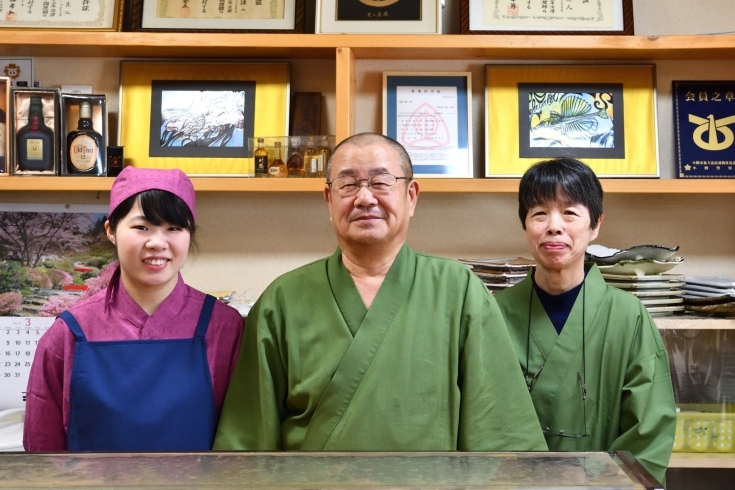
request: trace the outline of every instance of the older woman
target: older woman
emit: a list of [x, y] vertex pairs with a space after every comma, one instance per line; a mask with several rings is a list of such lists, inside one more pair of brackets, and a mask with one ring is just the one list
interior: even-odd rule
[[606, 285], [597, 266], [584, 263], [587, 245], [597, 237], [603, 218], [601, 185], [591, 169], [581, 162], [570, 158], [559, 158], [537, 163], [522, 177], [519, 192], [519, 216], [529, 245], [537, 265], [523, 282], [496, 295], [508, 327], [550, 451], [631, 451], [657, 480], [663, 480], [673, 445], [676, 416], [667, 355], [657, 328], [645, 308], [635, 296]]

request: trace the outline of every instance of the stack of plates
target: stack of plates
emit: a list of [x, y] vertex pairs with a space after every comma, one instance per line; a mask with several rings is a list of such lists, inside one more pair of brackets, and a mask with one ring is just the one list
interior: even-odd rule
[[675, 312], [684, 311], [683, 296], [684, 276], [673, 274], [638, 275], [630, 274], [610, 274], [604, 273], [603, 277], [608, 285], [624, 290], [638, 297], [652, 316], [670, 315]]
[[491, 292], [495, 293], [520, 282], [526, 277], [531, 267], [535, 265], [534, 261], [518, 257], [510, 259], [505, 258], [501, 259], [460, 259], [460, 261], [473, 269], [473, 271], [482, 281]]
[[684, 298], [685, 306], [688, 311], [711, 314], [731, 314], [735, 313], [735, 278], [724, 276], [687, 276], [685, 279]]
[[610, 285], [627, 291], [639, 298], [651, 315], [669, 315], [675, 312], [684, 311], [683, 296], [684, 276], [665, 273], [684, 261], [681, 257], [672, 257], [679, 247], [668, 247], [656, 245], [642, 245], [623, 250], [597, 245], [590, 245], [587, 249], [587, 259], [596, 263], [606, 281]]

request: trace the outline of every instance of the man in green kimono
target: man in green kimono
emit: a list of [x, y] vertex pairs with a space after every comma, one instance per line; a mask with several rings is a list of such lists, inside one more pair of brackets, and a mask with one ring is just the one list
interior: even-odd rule
[[673, 445], [676, 415], [667, 354], [657, 328], [645, 308], [635, 296], [606, 284], [597, 266], [584, 263], [586, 247], [597, 236], [602, 220], [602, 187], [591, 169], [576, 159], [561, 158], [538, 163], [521, 180], [519, 195], [519, 215], [532, 253], [538, 265], [522, 282], [496, 295], [508, 328], [550, 451], [630, 451], [655, 478], [663, 481]]
[[324, 193], [339, 246], [333, 255], [280, 276], [266, 289], [249, 313], [239, 360], [227, 394], [214, 445], [214, 449], [344, 451], [547, 450], [506, 329], [494, 299], [470, 270], [457, 262], [413, 252], [405, 243], [409, 222], [414, 213], [419, 191], [406, 150], [392, 139], [376, 134], [360, 134], [344, 140], [336, 149], [326, 169], [327, 183]]

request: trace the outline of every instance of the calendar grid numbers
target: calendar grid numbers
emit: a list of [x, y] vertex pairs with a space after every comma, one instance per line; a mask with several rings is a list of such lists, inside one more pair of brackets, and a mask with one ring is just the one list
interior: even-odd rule
[[43, 334], [51, 325], [56, 318], [40, 317], [0, 317], [0, 410], [12, 408], [23, 408], [25, 404], [27, 384], [33, 359], [39, 340]]

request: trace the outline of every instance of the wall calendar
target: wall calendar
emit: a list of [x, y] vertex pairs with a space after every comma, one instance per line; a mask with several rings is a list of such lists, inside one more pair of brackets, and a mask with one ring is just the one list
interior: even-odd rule
[[33, 359], [38, 342], [42, 335], [51, 325], [56, 317], [0, 317], [0, 410], [12, 408], [24, 408], [28, 380]]

